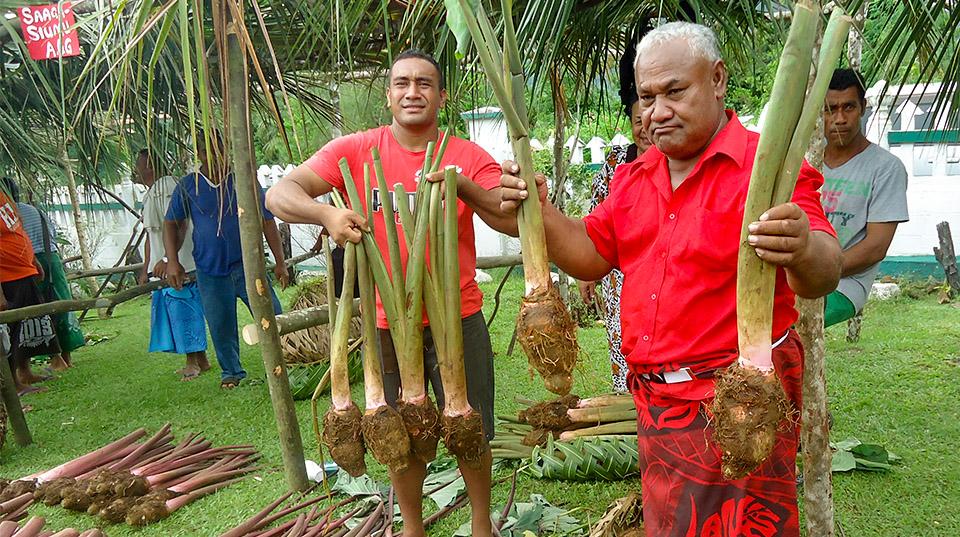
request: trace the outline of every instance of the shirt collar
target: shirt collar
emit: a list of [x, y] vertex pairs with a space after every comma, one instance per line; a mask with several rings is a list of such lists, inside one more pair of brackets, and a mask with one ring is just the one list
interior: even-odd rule
[[[743, 167], [747, 149], [748, 139], [748, 131], [742, 124], [733, 110], [729, 109], [725, 110], [728, 122], [717, 134], [709, 144], [695, 168], [715, 155], [721, 154], [730, 157], [739, 167]], [[665, 156], [655, 145], [637, 159], [643, 169], [651, 169], [655, 167], [661, 162], [666, 160]]]

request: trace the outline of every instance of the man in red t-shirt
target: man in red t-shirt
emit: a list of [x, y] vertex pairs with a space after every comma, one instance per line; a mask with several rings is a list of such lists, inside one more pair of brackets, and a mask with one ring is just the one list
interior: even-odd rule
[[[0, 187], [0, 311], [40, 304], [44, 302], [34, 279], [42, 276], [42, 269], [35, 258], [32, 244], [23, 226], [16, 204], [4, 185]], [[30, 366], [30, 357], [61, 353], [49, 314], [40, 317], [8, 323], [11, 343], [11, 351], [8, 357], [16, 386], [21, 395], [43, 390], [31, 384], [48, 378], [35, 375]]]
[[[635, 68], [643, 125], [655, 146], [633, 162], [617, 169], [610, 196], [583, 220], [569, 218], [545, 203], [543, 217], [550, 257], [560, 268], [578, 279], [595, 280], [616, 267], [624, 273], [621, 316], [623, 353], [629, 366], [628, 384], [638, 409], [638, 441], [645, 526], [648, 536], [757, 535], [799, 536], [795, 476], [798, 427], [783, 427], [771, 456], [753, 474], [736, 481], [723, 481], [720, 470], [721, 452], [711, 440], [713, 428], [705, 409], [714, 397], [714, 372], [737, 359], [736, 286], [737, 263], [744, 203], [759, 136], [744, 129], [734, 113], [724, 108], [727, 74], [712, 30], [692, 23], [670, 23], [648, 33], [639, 43]], [[771, 208], [750, 226], [748, 241], [759, 257], [778, 266], [773, 317], [774, 365], [789, 398], [800, 409], [803, 347], [791, 326], [796, 319], [795, 296], [822, 297], [837, 287], [840, 270], [840, 247], [820, 204], [818, 189], [823, 183], [821, 174], [804, 164], [791, 202]], [[513, 163], [507, 162], [502, 180], [503, 211], [515, 211], [519, 200], [529, 195]]]
[[[375, 238], [382, 252], [388, 251], [381, 196], [396, 194], [373, 189], [372, 200], [364, 200], [363, 163], [372, 164], [371, 147], [379, 148], [387, 185], [402, 184], [412, 199], [394, 201], [412, 205], [428, 142], [439, 142], [438, 113], [446, 98], [442, 74], [435, 60], [422, 52], [411, 50], [398, 55], [391, 68], [386, 97], [394, 119], [390, 125], [338, 138], [330, 142], [267, 192], [267, 208], [285, 221], [323, 225], [337, 243], [360, 242], [360, 229], [366, 229], [365, 219], [355, 212], [315, 202], [315, 198], [336, 189], [344, 193], [344, 179], [338, 165], [340, 158], [346, 158], [364, 206], [373, 204]], [[482, 293], [474, 280], [476, 256], [473, 223], [474, 212], [496, 228], [511, 220], [499, 210], [500, 167], [482, 148], [468, 141], [451, 136], [441, 163], [441, 168], [452, 165], [458, 167], [458, 206], [460, 281], [465, 364], [468, 398], [471, 406], [481, 414], [485, 433], [490, 440], [493, 435], [493, 355], [482, 313]], [[422, 487], [425, 476], [425, 465], [413, 460], [409, 470], [401, 474], [391, 474], [403, 518], [405, 537], [419, 537], [425, 535], [422, 518]], [[491, 455], [488, 449], [478, 470], [465, 464], [460, 465], [471, 503], [473, 536], [492, 535], [490, 516]], [[400, 386], [395, 354], [382, 304], [377, 298], [377, 320], [387, 402], [394, 405], [398, 397]], [[424, 362], [426, 374], [442, 409], [443, 394], [429, 327], [424, 330]], [[406, 266], [408, 254], [404, 241], [400, 241], [401, 262]], [[427, 178], [434, 181], [442, 178], [442, 172]], [[388, 215], [401, 227], [397, 214]]]

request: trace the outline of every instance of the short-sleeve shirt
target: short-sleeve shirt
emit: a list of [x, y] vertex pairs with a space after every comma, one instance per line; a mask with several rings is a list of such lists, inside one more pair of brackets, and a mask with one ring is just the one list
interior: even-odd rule
[[[638, 373], [671, 371], [691, 365], [706, 369], [726, 366], [737, 357], [736, 287], [737, 263], [744, 206], [759, 135], [746, 130], [732, 111], [727, 111], [729, 121], [717, 134], [686, 179], [673, 191], [665, 155], [653, 146], [634, 162], [617, 167], [609, 196], [583, 221], [599, 255], [624, 273], [621, 301], [622, 350], [631, 371]], [[818, 191], [823, 177], [805, 162], [801, 169], [793, 199], [809, 217], [811, 229], [835, 234], [822, 210]], [[776, 340], [787, 331], [797, 318], [794, 294], [789, 287], [783, 269], [777, 269], [772, 337]], [[695, 382], [657, 385], [658, 391], [694, 401], [712, 396], [712, 382]]]
[[[17, 202], [17, 206], [21, 219], [23, 227], [31, 241], [35, 253], [48, 253], [57, 251], [55, 229], [53, 225], [45, 215], [32, 205], [22, 202]], [[44, 238], [44, 221], [46, 221], [47, 234], [46, 241]], [[49, 244], [49, 250], [46, 248]]]
[[[148, 271], [152, 270], [165, 254], [165, 247], [163, 241], [163, 227], [165, 216], [168, 210], [172, 196], [177, 187], [178, 179], [172, 176], [165, 176], [157, 179], [154, 183], [146, 192], [143, 199], [143, 223], [148, 235], [150, 243], [150, 259], [146, 260]], [[194, 271], [196, 267], [193, 255], [193, 228], [192, 219], [186, 218], [187, 227], [186, 234], [178, 254], [179, 260], [186, 273]]]
[[[413, 211], [414, 198], [426, 151], [415, 152], [407, 150], [396, 141], [388, 125], [332, 140], [304, 163], [322, 179], [345, 194], [344, 179], [339, 167], [340, 158], [346, 158], [355, 184], [365, 208], [366, 202], [363, 181], [363, 167], [365, 162], [372, 167], [371, 148], [377, 147], [380, 153], [387, 185], [392, 189], [394, 184], [401, 183], [409, 196], [408, 204]], [[462, 316], [467, 317], [482, 309], [482, 293], [474, 280], [476, 261], [475, 236], [472, 210], [458, 199], [459, 253]], [[466, 178], [467, 176], [487, 191], [500, 185], [500, 168], [490, 155], [475, 143], [451, 136], [441, 162], [441, 167], [455, 165]], [[373, 226], [376, 240], [382, 252], [388, 252], [381, 200], [382, 194], [375, 184], [372, 192], [374, 215]], [[379, 295], [377, 299], [377, 321], [380, 328], [389, 327]], [[406, 245], [400, 240], [401, 261], [405, 270], [408, 256]], [[393, 214], [399, 230], [403, 230], [398, 214]], [[383, 255], [389, 271], [389, 256]], [[390, 190], [391, 200], [396, 200], [395, 193]], [[393, 203], [395, 213], [397, 204]]]
[[[827, 216], [837, 232], [841, 247], [845, 250], [865, 239], [867, 223], [883, 223], [904, 222], [909, 219], [906, 194], [908, 176], [902, 161], [888, 151], [872, 143], [866, 149], [836, 168], [831, 168], [825, 164], [823, 168], [825, 183], [822, 194], [822, 203]], [[864, 306], [879, 268], [878, 263], [861, 272], [841, 279], [838, 290], [852, 302], [859, 312]]]
[[[233, 174], [227, 175], [220, 185], [213, 184], [203, 174], [193, 173], [182, 178], [172, 194], [165, 220], [180, 221], [190, 218], [193, 224], [193, 257], [198, 271], [211, 276], [227, 276], [242, 262], [237, 201]], [[260, 210], [265, 220], [273, 220], [273, 215], [265, 208], [262, 186], [259, 190]]]
[[25, 231], [15, 202], [8, 196], [6, 192], [0, 189], [0, 282], [10, 282], [37, 275], [39, 274], [34, 264], [34, 251], [30, 240]]

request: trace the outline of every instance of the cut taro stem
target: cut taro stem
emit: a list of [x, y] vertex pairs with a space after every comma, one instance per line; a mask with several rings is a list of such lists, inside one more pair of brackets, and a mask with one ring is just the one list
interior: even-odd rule
[[77, 530], [72, 528], [67, 528], [51, 535], [51, 537], [79, 537], [81, 533]]
[[275, 501], [271, 503], [258, 513], [248, 519], [238, 526], [220, 535], [220, 537], [243, 537], [259, 528], [262, 521], [280, 505], [295, 493], [291, 491], [286, 493]]
[[112, 460], [112, 455], [117, 451], [131, 446], [138, 440], [146, 435], [146, 431], [140, 428], [126, 436], [96, 450], [40, 474], [36, 478], [40, 483], [62, 477], [76, 477]]
[[444, 339], [442, 351], [438, 353], [440, 372], [445, 395], [443, 417], [444, 440], [449, 450], [466, 463], [476, 465], [488, 448], [479, 413], [470, 406], [467, 396], [464, 361], [460, 283], [460, 274], [458, 250], [458, 230], [457, 169], [449, 165], [444, 173], [445, 200], [442, 264], [443, 283], [446, 290], [443, 317], [443, 332], [434, 332], [434, 339]]
[[19, 537], [21, 536], [26, 537], [34, 537], [39, 534], [45, 524], [45, 519], [41, 517], [31, 517], [15, 535]]
[[[351, 399], [349, 380], [348, 349], [349, 328], [352, 316], [352, 296], [356, 274], [357, 265], [355, 244], [348, 242], [345, 247], [344, 270], [344, 280], [336, 319], [331, 331], [330, 370], [332, 405], [324, 417], [323, 430], [323, 441], [335, 462], [355, 478], [366, 473], [364, 458], [365, 451], [361, 434], [361, 413]], [[319, 386], [313, 397], [315, 402], [319, 397]], [[317, 417], [315, 412], [314, 417], [316, 423]]]

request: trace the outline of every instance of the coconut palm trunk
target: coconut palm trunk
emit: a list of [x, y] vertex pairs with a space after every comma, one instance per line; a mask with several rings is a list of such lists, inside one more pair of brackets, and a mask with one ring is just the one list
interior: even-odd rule
[[262, 216], [259, 203], [260, 187], [256, 179], [255, 162], [250, 125], [248, 62], [245, 47], [241, 45], [235, 25], [244, 23], [234, 18], [234, 10], [228, 9], [226, 38], [227, 62], [226, 69], [227, 89], [226, 102], [229, 114], [228, 132], [232, 151], [238, 207], [244, 273], [250, 306], [257, 323], [261, 348], [271, 400], [277, 424], [285, 473], [288, 484], [293, 490], [306, 490], [309, 486], [305, 467], [303, 447], [296, 413], [283, 358], [264, 260]]

